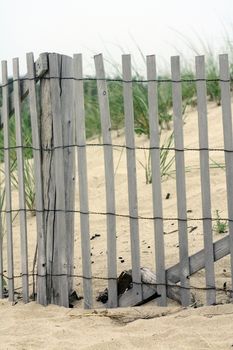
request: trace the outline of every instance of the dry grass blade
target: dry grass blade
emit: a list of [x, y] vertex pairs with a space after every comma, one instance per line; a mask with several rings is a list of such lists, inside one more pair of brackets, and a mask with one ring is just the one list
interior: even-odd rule
[[[161, 180], [163, 181], [175, 174], [175, 169], [174, 171], [173, 167], [175, 160], [175, 155], [171, 156], [170, 152], [173, 145], [174, 137], [174, 133], [170, 133], [172, 134], [166, 139], [161, 147], [160, 154], [160, 164]], [[145, 172], [146, 184], [151, 184], [152, 182], [151, 160], [151, 151], [149, 151], [149, 153], [148, 158], [146, 152], [144, 149], [144, 154], [145, 160], [144, 164], [143, 162], [138, 160], [139, 164], [144, 168]]]

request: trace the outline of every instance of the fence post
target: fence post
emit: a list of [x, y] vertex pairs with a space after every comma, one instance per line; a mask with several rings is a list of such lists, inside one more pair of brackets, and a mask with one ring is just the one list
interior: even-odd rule
[[47, 288], [48, 302], [68, 307], [69, 303], [69, 296], [72, 290], [73, 284], [72, 273], [73, 275], [73, 255], [74, 233], [74, 202], [75, 168], [74, 147], [68, 147], [74, 144], [74, 120], [73, 105], [72, 101], [73, 97], [73, 83], [72, 79], [61, 79], [63, 78], [72, 78], [72, 59], [67, 56], [56, 54], [48, 54], [49, 70], [42, 80], [40, 85], [41, 101], [41, 113], [40, 117], [41, 127], [42, 165], [45, 218], [46, 251], [47, 277]]

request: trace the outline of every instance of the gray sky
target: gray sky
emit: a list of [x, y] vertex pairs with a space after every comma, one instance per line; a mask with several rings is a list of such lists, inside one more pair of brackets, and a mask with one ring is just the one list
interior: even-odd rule
[[119, 0], [115, 1], [107, 0], [42, 0], [38, 1], [28, 0], [0, 0], [0, 60], [7, 59], [10, 67], [12, 57], [19, 57], [24, 71], [26, 52], [34, 52], [35, 58], [42, 52], [46, 51], [63, 53], [70, 55], [74, 53], [83, 53], [85, 61], [85, 73], [90, 74], [93, 70], [93, 64], [92, 59], [93, 55], [101, 52], [116, 63], [121, 63], [121, 53], [132, 53], [139, 67], [142, 62], [139, 58], [138, 46], [144, 55], [151, 54], [157, 55], [161, 68], [168, 62], [170, 56], [182, 52], [186, 58], [190, 57], [190, 52], [181, 35], [187, 37], [192, 46], [201, 44], [198, 36], [211, 44], [212, 48], [223, 52], [224, 36], [227, 32], [233, 40], [233, 0], [197, 0], [193, 1], [185, 0]]

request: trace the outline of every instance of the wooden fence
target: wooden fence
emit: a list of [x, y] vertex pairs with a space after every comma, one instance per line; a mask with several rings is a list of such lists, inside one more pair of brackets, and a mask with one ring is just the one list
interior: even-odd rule
[[[29, 101], [35, 183], [35, 202], [37, 233], [36, 286], [37, 302], [44, 305], [52, 303], [68, 307], [70, 294], [74, 288], [74, 257], [77, 253], [74, 249], [75, 212], [75, 179], [78, 178], [80, 228], [76, 228], [81, 236], [81, 253], [83, 284], [84, 308], [93, 307], [93, 285], [91, 257], [88, 188], [88, 171], [86, 149], [84, 82], [81, 53], [71, 57], [55, 54], [41, 54], [38, 60], [34, 62], [33, 54], [27, 54], [27, 75], [20, 78], [18, 58], [13, 60], [13, 84], [9, 80], [6, 61], [2, 61], [2, 94], [1, 121], [3, 126], [4, 152], [3, 170], [5, 181], [5, 209], [0, 212], [6, 215], [7, 267], [3, 263], [4, 259], [3, 230], [0, 236], [0, 297], [4, 298], [4, 289], [7, 289], [9, 301], [15, 300], [15, 276], [12, 196], [9, 126], [10, 117], [15, 118], [15, 148], [17, 152], [17, 160], [20, 234], [22, 294], [24, 302], [29, 302], [31, 267], [29, 269], [27, 213], [25, 198], [24, 153], [25, 143], [22, 136], [22, 101], [27, 97]], [[199, 133], [199, 145], [204, 248], [190, 256], [188, 246], [188, 224], [186, 198], [186, 175], [184, 153], [182, 97], [182, 86], [179, 57], [171, 57], [171, 73], [176, 181], [178, 234], [179, 242], [179, 260], [176, 265], [167, 268], [165, 262], [163, 202], [160, 166], [160, 141], [158, 99], [158, 83], [155, 56], [148, 56], [146, 62], [147, 66], [148, 112], [150, 131], [150, 143], [155, 257], [154, 266], [156, 274], [156, 288], [161, 297], [157, 299], [159, 305], [167, 305], [167, 298], [171, 284], [180, 284], [181, 305], [190, 305], [191, 297], [189, 276], [200, 270], [205, 269], [207, 304], [214, 304], [216, 300], [216, 281], [213, 263], [230, 253], [231, 282], [233, 277], [233, 148], [230, 79], [228, 55], [220, 55], [219, 64], [225, 159], [229, 230], [229, 234], [214, 243], [213, 236], [211, 204], [206, 84], [204, 56], [196, 57], [196, 83]], [[108, 88], [108, 80], [105, 75], [104, 62], [101, 54], [94, 57], [95, 64], [104, 158], [106, 203], [108, 308], [140, 303], [147, 295], [147, 285], [142, 284], [142, 272], [140, 260], [140, 241], [137, 187], [136, 158], [132, 70], [130, 55], [122, 55], [122, 76], [125, 125], [125, 141], [128, 187], [128, 213], [123, 213], [129, 218], [131, 255], [132, 281], [133, 287], [122, 296], [118, 296], [116, 205], [115, 196], [117, 189], [115, 183], [112, 135]], [[7, 279], [7, 288], [3, 283]]]

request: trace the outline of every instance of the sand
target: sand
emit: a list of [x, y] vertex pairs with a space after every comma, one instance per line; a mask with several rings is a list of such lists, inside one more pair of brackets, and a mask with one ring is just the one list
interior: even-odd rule
[[184, 309], [180, 307], [160, 308], [155, 306], [125, 309], [116, 309], [104, 312], [84, 311], [77, 309], [67, 309], [53, 305], [45, 307], [32, 303], [25, 305], [19, 304], [11, 307], [7, 301], [1, 303], [0, 349], [18, 350], [29, 349], [91, 349], [96, 350], [123, 349], [231, 349], [233, 345], [233, 305], [222, 305], [192, 309]]
[[[217, 292], [217, 306], [205, 306], [205, 292], [194, 288], [192, 292], [196, 307], [183, 308], [173, 301], [169, 301], [167, 308], [159, 308], [154, 300], [144, 306], [122, 309], [107, 310], [103, 304], [94, 301], [94, 310], [83, 310], [82, 300], [77, 303], [73, 309], [67, 309], [53, 305], [43, 307], [32, 301], [25, 306], [20, 299], [13, 305], [6, 300], [0, 300], [1, 321], [0, 326], [0, 349], [122, 349], [229, 349], [233, 347], [233, 306], [228, 294], [222, 291]], [[105, 188], [103, 154], [101, 147], [89, 147], [87, 152], [89, 173], [88, 174], [90, 211], [105, 212]], [[199, 157], [196, 151], [185, 151], [187, 199], [188, 216], [192, 218], [202, 218], [201, 203]], [[106, 220], [105, 216], [90, 215], [90, 235], [100, 235], [91, 241], [93, 275], [99, 277], [107, 276], [106, 243]], [[224, 162], [224, 152], [210, 152], [211, 166], [211, 189], [212, 213], [215, 217], [217, 209], [222, 217], [227, 217], [225, 169], [213, 167], [214, 164]], [[126, 165], [126, 152], [116, 147], [114, 153], [116, 196], [116, 212], [122, 214], [128, 214], [128, 209]], [[139, 215], [147, 217], [153, 216], [151, 185], [145, 183], [145, 167], [148, 156], [147, 151], [137, 150], [136, 155], [137, 163], [138, 195]], [[129, 223], [127, 219], [117, 218], [117, 261], [118, 274], [131, 267]], [[155, 270], [153, 221], [149, 220], [139, 220], [140, 236], [141, 265]], [[166, 268], [178, 262], [179, 254], [177, 224], [176, 220], [164, 221], [164, 229]], [[162, 179], [164, 217], [176, 218], [177, 214], [176, 204], [176, 185], [173, 165], [168, 177]], [[209, 143], [212, 148], [223, 147], [221, 108], [212, 103], [208, 103], [209, 119]], [[198, 147], [197, 113], [195, 109], [189, 109], [185, 120], [184, 131], [185, 147], [193, 148]], [[203, 233], [202, 222], [193, 220], [188, 222], [189, 253], [192, 254], [203, 248]], [[222, 289], [224, 284], [231, 289], [230, 268], [229, 256], [222, 259], [215, 264], [216, 286]], [[19, 217], [13, 222], [14, 240], [14, 252], [15, 274], [20, 272], [20, 234]], [[75, 274], [82, 275], [79, 221], [78, 213], [75, 218]], [[35, 217], [28, 215], [29, 256], [30, 272], [35, 250], [36, 226]], [[205, 273], [203, 269], [191, 277], [191, 286], [198, 287], [205, 287]], [[105, 281], [93, 280], [94, 298], [107, 286]], [[120, 136], [113, 133], [113, 144], [125, 144], [124, 134], [120, 130]], [[79, 295], [82, 295], [82, 279], [75, 278], [74, 287]], [[148, 146], [148, 139], [142, 136], [136, 138], [136, 145], [141, 146]], [[15, 189], [12, 196], [15, 209], [18, 205], [18, 195]], [[228, 232], [221, 234], [214, 231], [214, 241], [225, 236]], [[4, 236], [4, 268], [6, 271], [6, 241]], [[79, 210], [79, 194], [76, 190], [76, 209]], [[166, 139], [171, 132], [165, 131], [162, 136], [162, 140]], [[20, 279], [16, 279], [16, 286], [20, 292]], [[90, 142], [96, 143], [98, 139]], [[170, 197], [166, 199], [168, 192]]]

